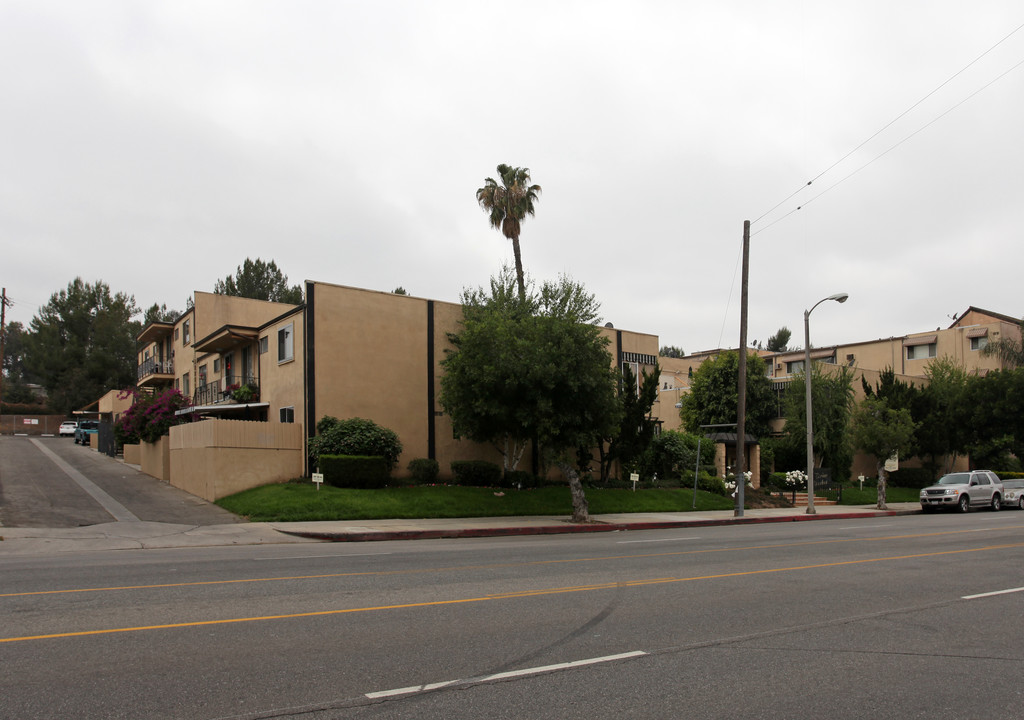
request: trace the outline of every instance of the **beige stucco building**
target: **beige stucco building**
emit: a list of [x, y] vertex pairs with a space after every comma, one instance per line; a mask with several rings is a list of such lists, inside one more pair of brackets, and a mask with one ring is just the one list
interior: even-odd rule
[[[462, 308], [458, 304], [324, 283], [306, 281], [304, 304], [296, 306], [197, 292], [192, 306], [172, 323], [152, 323], [139, 334], [139, 386], [143, 388], [175, 387], [194, 402], [190, 411], [207, 417], [303, 425], [303, 437], [314, 434], [316, 423], [325, 416], [367, 418], [396, 432], [404, 446], [395, 474], [402, 477], [410, 460], [425, 457], [438, 461], [442, 475], [448, 477], [453, 460], [480, 459], [501, 462], [496, 448], [453, 437], [452, 425], [439, 404], [442, 359], [450, 345], [447, 334], [458, 331]], [[608, 338], [612, 364], [630, 364], [635, 373], [653, 370], [658, 352], [658, 336], [605, 327], [600, 330]], [[301, 464], [286, 470], [277, 465], [273, 477], [263, 481], [286, 480], [310, 470]], [[174, 474], [174, 452], [188, 449], [175, 439], [175, 427], [169, 447]], [[520, 466], [537, 470], [538, 461], [527, 452]], [[205, 464], [191, 460], [181, 465], [195, 472]]]

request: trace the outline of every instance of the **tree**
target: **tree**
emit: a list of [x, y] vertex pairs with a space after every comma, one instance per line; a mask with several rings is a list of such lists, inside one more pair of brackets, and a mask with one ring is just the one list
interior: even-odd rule
[[968, 376], [962, 407], [964, 411], [965, 449], [970, 453], [972, 468], [1008, 468], [1018, 459], [1024, 457], [1024, 416], [1019, 409], [1024, 406], [1024, 367], [1015, 369], [993, 371], [984, 376], [976, 375]]
[[650, 415], [652, 406], [657, 399], [659, 388], [660, 370], [657, 363], [651, 372], [642, 369], [639, 380], [628, 365], [624, 367], [617, 398], [619, 420], [612, 435], [599, 442], [600, 478], [603, 483], [609, 479], [612, 464], [618, 460], [624, 472], [629, 472], [636, 466], [654, 438], [656, 424]]
[[[848, 435], [850, 418], [854, 407], [853, 369], [843, 366], [834, 372], [826, 372], [820, 363], [811, 363], [813, 437], [815, 458], [815, 467], [830, 467], [835, 478], [849, 478], [853, 458]], [[806, 459], [806, 379], [802, 371], [794, 377], [787, 387], [783, 402], [783, 412], [786, 419], [785, 429], [791, 444], [800, 448], [800, 455]], [[806, 462], [801, 466], [807, 468]]]
[[26, 332], [21, 322], [12, 321], [7, 324], [4, 334], [4, 338], [2, 375], [3, 391], [2, 400], [6, 403], [17, 403], [30, 404], [38, 402], [28, 384], [36, 381], [26, 366]]
[[476, 190], [476, 198], [481, 208], [489, 214], [489, 220], [492, 227], [501, 231], [505, 237], [512, 241], [515, 261], [515, 267], [520, 299], [525, 301], [526, 295], [525, 278], [523, 268], [519, 241], [521, 226], [527, 215], [534, 216], [536, 203], [542, 190], [539, 185], [530, 185], [531, 178], [529, 169], [499, 164], [497, 168], [501, 184], [489, 177], [485, 179], [485, 186]]
[[599, 307], [593, 296], [580, 285], [563, 276], [558, 282], [545, 282], [540, 290], [517, 295], [517, 278], [506, 268], [491, 280], [488, 292], [480, 288], [462, 292], [463, 318], [460, 331], [449, 336], [452, 346], [442, 363], [440, 404], [451, 420], [456, 436], [495, 446], [503, 456], [506, 473], [516, 468], [527, 446], [535, 439], [544, 457], [558, 465], [568, 479], [573, 499], [573, 520], [579, 522], [588, 521], [587, 505], [579, 475], [570, 457], [581, 448], [593, 446], [611, 433], [617, 418], [615, 390], [616, 380], [607, 348], [608, 341], [595, 325]]
[[1004, 336], [988, 342], [982, 350], [982, 354], [988, 356], [994, 356], [1002, 360], [1005, 365], [1010, 368], [1024, 367], [1024, 345], [1021, 338], [1024, 337], [1024, 318], [1020, 322], [1020, 331], [1021, 337]]
[[[737, 419], [739, 360], [738, 351], [726, 351], [714, 358], [704, 361], [694, 373], [690, 383], [690, 393], [683, 396], [680, 416], [687, 430], [692, 433], [700, 433], [702, 425], [735, 423]], [[763, 360], [756, 354], [748, 353], [746, 398], [747, 406], [746, 431], [756, 437], [767, 436], [770, 432], [769, 421], [777, 416], [777, 398], [767, 374], [767, 369]]]
[[[925, 372], [930, 382], [921, 388], [912, 410], [912, 415], [919, 426], [915, 434], [918, 454], [928, 457], [928, 464], [933, 474], [950, 472], [958, 454], [964, 452], [968, 439], [968, 428], [972, 425], [967, 422], [968, 406], [965, 402], [968, 380], [967, 369], [950, 355], [944, 355], [930, 362]], [[943, 457], [946, 463], [941, 463]]]
[[[882, 371], [874, 387], [868, 383], [865, 377], [861, 377], [862, 387], [866, 397], [875, 397], [884, 400], [891, 409], [906, 409], [916, 421], [915, 409], [920, 407], [920, 390], [914, 385], [898, 379], [893, 368], [889, 366]], [[914, 456], [919, 454], [914, 434], [903, 449], [905, 456]]]
[[682, 348], [675, 346], [662, 346], [659, 350], [659, 354], [661, 357], [674, 358], [680, 358], [685, 357], [685, 352]]
[[905, 408], [892, 409], [885, 399], [877, 396], [864, 398], [854, 411], [851, 423], [851, 438], [855, 448], [875, 456], [878, 476], [877, 508], [881, 510], [887, 509], [886, 500], [887, 473], [885, 469], [885, 463], [888, 459], [901, 453], [906, 455], [914, 434], [915, 426], [909, 410]]
[[774, 335], [770, 336], [767, 342], [766, 349], [771, 352], [785, 352], [788, 348], [788, 344], [791, 338], [791, 332], [786, 326], [782, 326]]
[[402, 295], [404, 296], [408, 294], [405, 288], [401, 286], [397, 286], [392, 292], [394, 294], [398, 295]]
[[155, 303], [145, 311], [142, 326], [145, 327], [155, 322], [163, 322], [167, 323], [174, 322], [181, 313], [175, 310], [167, 308], [166, 304], [159, 304]]
[[300, 304], [302, 300], [302, 289], [300, 285], [288, 286], [288, 280], [273, 260], [265, 262], [258, 258], [254, 261], [247, 257], [242, 266], [238, 267], [234, 276], [228, 276], [223, 280], [215, 282], [214, 293], [290, 304]]
[[100, 280], [91, 285], [77, 278], [65, 289], [53, 294], [48, 302], [30, 322], [30, 332], [26, 337], [26, 367], [48, 390], [50, 406], [59, 412], [67, 413], [95, 401], [108, 390], [135, 385], [137, 360], [135, 340], [140, 328], [139, 322], [131, 320], [138, 312], [133, 297], [120, 293], [112, 295], [108, 286]]

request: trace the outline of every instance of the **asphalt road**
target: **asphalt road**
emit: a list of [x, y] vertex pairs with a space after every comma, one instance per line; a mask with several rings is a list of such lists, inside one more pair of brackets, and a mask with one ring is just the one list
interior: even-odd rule
[[68, 528], [127, 520], [203, 525], [225, 524], [240, 521], [235, 515], [121, 463], [116, 463], [95, 451], [75, 444], [71, 438], [8, 436], [0, 436], [0, 526], [21, 527]]
[[1024, 546], [1024, 512], [980, 512], [963, 515], [916, 516], [567, 536], [106, 552], [0, 559], [0, 718], [765, 718], [1018, 718], [1022, 715], [1024, 648], [1019, 628], [1024, 596], [1020, 559]]

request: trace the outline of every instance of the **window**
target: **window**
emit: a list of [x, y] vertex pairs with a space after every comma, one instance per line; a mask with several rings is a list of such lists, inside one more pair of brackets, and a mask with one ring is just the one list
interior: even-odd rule
[[185, 320], [183, 326], [183, 344], [187, 346], [190, 342], [190, 320]]
[[803, 371], [804, 367], [804, 360], [798, 360], [796, 361], [792, 361], [786, 362], [786, 371], [788, 375], [792, 375]]
[[267, 353], [269, 348], [269, 336], [264, 336], [259, 339], [259, 349], [258, 351], [260, 355]]
[[220, 368], [221, 362], [219, 358], [215, 359], [214, 360], [213, 367], [213, 371], [214, 373], [218, 373], [220, 372]]
[[278, 331], [278, 362], [282, 362], [289, 361], [294, 359], [293, 334], [293, 324], [289, 323]]
[[179, 329], [175, 327], [173, 335], [174, 341], [177, 341], [179, 338]]
[[974, 337], [970, 338], [970, 348], [972, 351], [976, 351], [984, 349], [987, 345], [987, 336], [982, 336], [980, 337]]
[[182, 377], [182, 394], [187, 397], [190, 393], [190, 377], [189, 373], [185, 373]]
[[207, 385], [207, 365], [203, 365], [199, 366], [198, 370], [197, 379], [197, 388], [203, 386]]
[[931, 358], [936, 357], [936, 343], [932, 343], [928, 344], [906, 346], [907, 358], [909, 360]]
[[286, 407], [280, 409], [280, 423], [294, 423], [294, 407]]

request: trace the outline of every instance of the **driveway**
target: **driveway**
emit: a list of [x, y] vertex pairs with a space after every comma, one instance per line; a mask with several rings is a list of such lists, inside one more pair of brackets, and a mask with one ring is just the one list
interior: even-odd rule
[[171, 486], [94, 450], [76, 445], [68, 438], [44, 437], [0, 436], [0, 526], [32, 528], [68, 528], [120, 521], [143, 521], [189, 525], [220, 525], [245, 521], [215, 505]]

